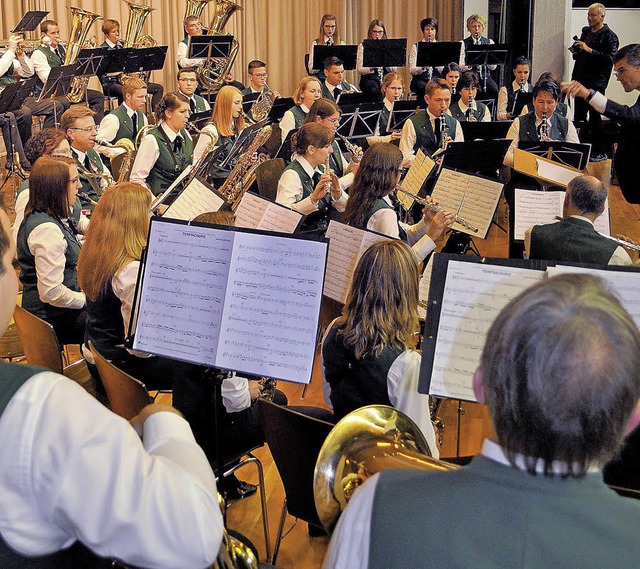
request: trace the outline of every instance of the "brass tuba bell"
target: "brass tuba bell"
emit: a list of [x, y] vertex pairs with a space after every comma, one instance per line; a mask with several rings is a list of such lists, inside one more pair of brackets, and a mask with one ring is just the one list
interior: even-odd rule
[[[129, 0], [122, 0], [129, 6], [129, 14], [123, 43], [123, 47], [130, 48], [154, 47], [158, 44], [153, 36], [147, 35], [140, 35], [145, 21], [152, 11], [156, 9], [143, 4], [139, 4]], [[136, 77], [148, 84], [151, 71], [143, 72], [129, 74], [123, 74], [120, 78], [120, 83], [124, 84], [126, 80], [132, 77]]]

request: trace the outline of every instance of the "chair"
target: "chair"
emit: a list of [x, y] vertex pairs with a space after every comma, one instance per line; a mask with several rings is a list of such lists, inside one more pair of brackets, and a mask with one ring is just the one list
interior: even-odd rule
[[285, 169], [285, 161], [281, 158], [276, 158], [264, 162], [257, 167], [256, 172], [256, 178], [258, 186], [259, 195], [270, 200], [275, 201], [277, 193], [278, 182]]
[[285, 499], [281, 513], [272, 562], [275, 566], [287, 513], [318, 528], [323, 527], [317, 514], [313, 494], [313, 484], [315, 464], [322, 445], [334, 425], [302, 414], [290, 409], [260, 399], [259, 403], [264, 434], [285, 489]]
[[28, 364], [44, 367], [69, 378], [84, 386], [91, 378], [84, 358], [65, 366], [63, 365], [62, 350], [52, 325], [32, 314], [17, 304], [14, 311], [14, 318], [27, 360]]

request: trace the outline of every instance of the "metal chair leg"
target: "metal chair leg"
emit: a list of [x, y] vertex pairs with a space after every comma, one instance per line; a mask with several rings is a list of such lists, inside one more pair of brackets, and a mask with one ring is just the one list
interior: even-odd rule
[[272, 563], [275, 567], [276, 563], [277, 557], [282, 539], [285, 521], [287, 516], [287, 501], [285, 497], [282, 509], [279, 524], [276, 540], [274, 547]]

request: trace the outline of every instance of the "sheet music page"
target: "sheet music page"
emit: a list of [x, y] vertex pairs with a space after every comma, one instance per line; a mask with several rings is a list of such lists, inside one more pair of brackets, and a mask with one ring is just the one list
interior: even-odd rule
[[259, 225], [266, 210], [269, 202], [249, 192], [245, 192], [236, 211], [236, 226], [241, 227], [256, 229]]
[[171, 185], [163, 193], [159, 195], [154, 198], [149, 209], [153, 210], [170, 194], [172, 190], [188, 176], [194, 166], [190, 163], [181, 173]]
[[331, 220], [325, 236], [330, 239], [325, 284], [323, 294], [339, 302], [345, 303], [351, 284], [354, 271], [361, 256], [370, 245], [389, 238], [378, 234], [353, 227]]
[[515, 296], [530, 286], [545, 278], [545, 272], [521, 268], [450, 261], [448, 266], [436, 343], [433, 367], [429, 391], [431, 395], [475, 401], [472, 385], [472, 377], [479, 363], [487, 332], [491, 324], [502, 308]]
[[562, 216], [563, 204], [565, 196], [565, 192], [553, 191], [541, 191], [520, 189], [515, 188], [515, 240], [524, 240], [525, 231], [534, 225], [540, 225], [550, 223], [555, 221], [557, 216]]
[[190, 220], [200, 214], [210, 212], [215, 212], [219, 210], [226, 201], [209, 189], [206, 185], [196, 178], [194, 178], [169, 207], [162, 217], [184, 220]]
[[239, 227], [245, 227], [292, 234], [297, 227], [303, 215], [296, 211], [274, 203], [269, 200], [246, 191], [236, 211], [236, 225]]
[[558, 265], [556, 266], [547, 268], [547, 274], [550, 277], [560, 274], [583, 273], [593, 274], [603, 279], [608, 285], [618, 298], [623, 306], [629, 313], [638, 327], [640, 327], [640, 296], [637, 294], [640, 287], [640, 272], [612, 271], [597, 269], [592, 269], [584, 267], [576, 267], [570, 266]]
[[229, 294], [223, 310], [217, 366], [300, 383], [308, 383], [311, 378], [316, 345], [317, 325], [323, 286], [327, 243], [267, 235], [259, 235], [237, 232], [235, 236], [229, 276]]
[[503, 187], [500, 183], [444, 168], [440, 175], [432, 193], [432, 197], [448, 210], [452, 211], [469, 222], [473, 226], [478, 229], [477, 233], [457, 223], [453, 224], [453, 229], [484, 239], [488, 233]]
[[571, 180], [576, 177], [582, 175], [581, 172], [577, 172], [557, 164], [538, 159], [536, 161], [536, 167], [538, 175], [543, 178], [551, 181], [566, 187]]
[[611, 233], [610, 222], [609, 205], [608, 198], [605, 203], [604, 210], [602, 214], [595, 219], [594, 225], [595, 229], [599, 232], [610, 237]]
[[234, 232], [222, 230], [213, 231], [209, 228], [169, 223], [153, 223], [148, 246], [147, 261], [134, 344], [134, 349], [207, 365], [214, 365], [229, 271]]
[[[418, 195], [426, 179], [436, 164], [430, 157], [426, 155], [422, 149], [419, 149], [407, 173], [400, 186], [404, 190], [413, 194]], [[404, 209], [409, 210], [412, 206], [415, 199], [401, 192], [397, 192], [397, 196]]]
[[419, 303], [418, 311], [420, 319], [425, 319], [427, 309], [425, 308], [428, 304], [429, 292], [433, 268], [433, 261], [434, 255], [431, 255], [420, 279], [419, 284]]

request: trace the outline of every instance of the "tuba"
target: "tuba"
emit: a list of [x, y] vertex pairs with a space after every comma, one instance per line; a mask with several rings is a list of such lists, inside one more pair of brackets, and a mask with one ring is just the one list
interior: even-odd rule
[[[92, 12], [75, 7], [69, 7], [73, 17], [72, 27], [69, 40], [66, 49], [65, 57], [63, 65], [69, 65], [75, 63], [80, 50], [84, 46], [89, 29], [96, 20], [102, 19], [102, 16]], [[90, 76], [74, 77], [70, 90], [67, 96], [68, 100], [72, 103], [78, 103], [86, 98], [86, 91]]]
[[213, 0], [187, 0], [184, 17], [183, 16], [183, 20], [192, 15], [200, 19], [203, 10], [205, 6]]
[[459, 467], [431, 457], [431, 451], [421, 431], [409, 417], [392, 407], [381, 405], [370, 405], [352, 412], [339, 421], [324, 442], [316, 463], [314, 478], [314, 497], [318, 516], [327, 531], [331, 532], [354, 491], [372, 475], [386, 468], [405, 468], [442, 471], [453, 470]]
[[[124, 48], [131, 48], [154, 47], [158, 44], [153, 36], [147, 35], [140, 36], [141, 31], [144, 24], [151, 11], [157, 9], [146, 5], [135, 3], [129, 0], [122, 0], [129, 6], [129, 13], [123, 45]], [[120, 83], [124, 83], [129, 78], [134, 77], [138, 77], [146, 83], [149, 81], [150, 72], [142, 72], [131, 74], [123, 74], [120, 79]]]

